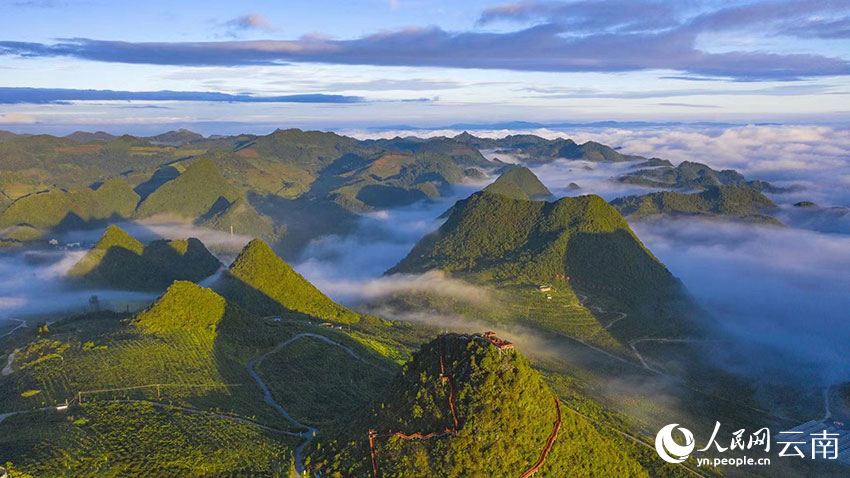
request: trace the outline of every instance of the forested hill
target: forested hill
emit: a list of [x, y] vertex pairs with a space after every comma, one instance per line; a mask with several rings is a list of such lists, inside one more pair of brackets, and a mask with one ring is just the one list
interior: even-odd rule
[[422, 346], [383, 395], [378, 404], [354, 418], [343, 431], [322, 438], [311, 453], [313, 468], [328, 476], [365, 477], [461, 477], [476, 476], [515, 477], [530, 476], [557, 478], [568, 476], [599, 477], [644, 477], [649, 476], [634, 459], [627, 456], [613, 443], [598, 433], [592, 425], [561, 404], [540, 376], [520, 353], [494, 338], [501, 348], [483, 336], [447, 334]]
[[257, 314], [269, 315], [293, 312], [309, 315], [321, 319], [347, 323], [359, 322], [360, 315], [334, 302], [282, 259], [261, 239], [255, 239], [245, 247], [223, 276], [219, 287], [226, 298]]
[[103, 235], [87, 254], [69, 270], [68, 277], [106, 288], [146, 291], [163, 291], [175, 280], [200, 281], [212, 275], [221, 267], [221, 263], [211, 254], [200, 240], [193, 238], [178, 240], [156, 240], [147, 245], [143, 244], [115, 225], [108, 227]]
[[503, 173], [492, 183], [485, 188], [487, 192], [502, 194], [518, 199], [547, 199], [552, 197], [552, 193], [548, 189], [531, 170], [526, 167], [515, 167], [509, 169]]
[[668, 191], [651, 193], [639, 196], [628, 196], [611, 201], [612, 205], [625, 216], [636, 218], [644, 218], [657, 215], [690, 216], [719, 216], [764, 222], [781, 225], [776, 219], [766, 215], [776, 208], [776, 204], [760, 192], [747, 186], [711, 186], [701, 192], [687, 193]]
[[545, 284], [560, 276], [569, 277], [571, 281], [597, 288], [603, 287], [617, 292], [618, 297], [628, 301], [640, 301], [668, 297], [679, 289], [679, 283], [637, 238], [621, 215], [600, 197], [592, 195], [561, 199], [554, 202], [522, 200], [484, 191], [474, 194], [454, 206], [448, 219], [438, 230], [422, 239], [402, 261], [387, 273], [419, 273], [435, 269], [461, 274], [474, 274], [484, 279], [517, 284]]

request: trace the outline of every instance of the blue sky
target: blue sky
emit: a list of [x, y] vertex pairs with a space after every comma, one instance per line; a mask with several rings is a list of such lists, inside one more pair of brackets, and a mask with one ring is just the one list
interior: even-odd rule
[[684, 0], [663, 2], [654, 0], [500, 1], [385, 0], [333, 1], [150, 1], [133, 3], [95, 0], [0, 0], [0, 128], [20, 131], [102, 129], [118, 132], [194, 127], [208, 132], [263, 131], [279, 126], [333, 128], [396, 125], [436, 126], [460, 122], [483, 123], [521, 120], [544, 123], [606, 121], [679, 121], [836, 123], [850, 120], [850, 0]]

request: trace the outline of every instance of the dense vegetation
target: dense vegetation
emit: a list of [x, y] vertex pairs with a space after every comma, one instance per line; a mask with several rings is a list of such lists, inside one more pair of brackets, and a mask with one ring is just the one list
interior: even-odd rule
[[[394, 360], [407, 359], [410, 346], [421, 341], [422, 332], [407, 324], [392, 324], [371, 318], [356, 324], [350, 333], [319, 326], [316, 318], [301, 316], [278, 322], [261, 319], [228, 302], [213, 291], [189, 282], [176, 282], [148, 308], [127, 321], [122, 314], [100, 312], [71, 317], [46, 326], [24, 330], [25, 337], [18, 337], [11, 375], [0, 375], [0, 412], [38, 409], [72, 400], [68, 416], [54, 411], [16, 415], [0, 424], [0, 443], [16, 474], [25, 472], [38, 476], [85, 476], [94, 472], [108, 476], [128, 476], [144, 472], [174, 476], [290, 476], [293, 441], [276, 431], [260, 427], [253, 423], [290, 431], [292, 424], [283, 419], [279, 412], [264, 402], [259, 388], [247, 372], [247, 362], [301, 332], [319, 333], [347, 346], [370, 364], [361, 363], [322, 341], [306, 351], [300, 342], [266, 358], [260, 372], [274, 380], [280, 374], [297, 381], [299, 376], [327, 395], [315, 403], [296, 401], [292, 409], [307, 415], [318, 412], [317, 405], [337, 410], [350, 410], [353, 404], [373, 399], [378, 383], [369, 379], [353, 382], [351, 373], [380, 373], [375, 379], [387, 376], [383, 370], [395, 370]], [[347, 418], [332, 412], [322, 414], [322, 423]], [[291, 391], [276, 382], [274, 392], [287, 399]], [[0, 341], [0, 354], [10, 351], [8, 339]], [[26, 423], [27, 430], [14, 430]]]
[[137, 216], [144, 217], [156, 215], [168, 215], [193, 220], [206, 214], [216, 212], [217, 207], [222, 209], [239, 198], [239, 193], [237, 189], [228, 183], [218, 170], [215, 164], [210, 159], [201, 159], [192, 164], [177, 178], [165, 183], [138, 205]]
[[275, 254], [273, 250], [261, 239], [255, 239], [248, 244], [230, 266], [222, 281], [221, 288], [228, 299], [256, 313], [264, 315], [273, 315], [291, 311], [337, 322], [351, 323], [360, 321], [360, 315], [334, 302], [293, 269], [289, 264]]
[[156, 240], [146, 246], [118, 227], [111, 224], [106, 230], [101, 238], [83, 258], [69, 270], [68, 275], [96, 285], [119, 289], [150, 291], [162, 291], [176, 280], [200, 281], [216, 272], [220, 268], [221, 264], [198, 239], [192, 238], [181, 240]]
[[139, 197], [125, 181], [111, 180], [94, 189], [85, 188], [77, 190], [68, 190], [54, 189], [26, 196], [12, 203], [0, 216], [0, 228], [24, 224], [37, 228], [54, 228], [67, 229], [78, 228], [92, 222], [127, 218], [132, 215]]
[[406, 272], [419, 273], [434, 269], [462, 273], [472, 273], [501, 282], [530, 285], [551, 283], [557, 276], [564, 275], [588, 287], [615, 290], [624, 300], [639, 301], [668, 297], [677, 287], [677, 282], [667, 270], [637, 239], [621, 215], [601, 198], [593, 195], [561, 199], [555, 202], [518, 200], [501, 195], [479, 192], [456, 204], [446, 222], [435, 232], [423, 238], [403, 260], [387, 273]]
[[452, 139], [458, 142], [470, 145], [480, 149], [500, 150], [525, 156], [532, 162], [543, 162], [561, 159], [581, 160], [599, 162], [604, 161], [608, 162], [633, 161], [645, 159], [639, 156], [625, 155], [610, 147], [591, 141], [579, 145], [570, 139], [560, 138], [548, 139], [529, 134], [511, 135], [501, 138], [479, 138], [465, 132]]
[[334, 423], [346, 423], [352, 415], [371, 405], [385, 387], [393, 375], [379, 364], [354, 359], [343, 350], [312, 337], [304, 337], [266, 358], [259, 366], [258, 371], [268, 385], [278, 403], [285, 403], [289, 412], [299, 421], [322, 427]]
[[251, 424], [204, 413], [189, 413], [176, 409], [156, 407], [148, 403], [93, 403], [80, 406], [66, 413], [50, 411], [13, 416], [0, 423], [0, 445], [13, 477], [97, 476], [101, 477], [164, 476], [228, 477], [235, 476], [278, 477], [291, 476], [292, 452], [297, 440]]
[[747, 180], [743, 175], [734, 170], [725, 170], [717, 171], [704, 164], [694, 162], [684, 161], [675, 167], [669, 166], [656, 167], [629, 172], [619, 177], [619, 181], [626, 183], [656, 188], [667, 188], [697, 190], [715, 186], [747, 186], [758, 191], [773, 192], [780, 192], [785, 191], [764, 181]]
[[630, 196], [614, 200], [610, 203], [621, 213], [625, 216], [640, 218], [661, 214], [674, 215], [699, 215], [740, 217], [757, 215], [777, 206], [762, 193], [746, 186], [712, 186], [703, 191], [695, 193], [665, 192], [659, 192], [638, 196]]
[[[376, 464], [382, 477], [456, 477], [481, 476], [518, 477], [538, 460], [560, 415], [561, 426], [552, 448], [535, 476], [555, 477], [572, 476], [601, 477], [614, 476], [647, 477], [638, 463], [624, 454], [583, 419], [562, 407], [558, 412], [554, 396], [540, 376], [517, 351], [501, 351], [484, 340], [447, 335], [442, 343], [438, 339], [422, 346], [372, 409], [360, 414], [343, 431], [323, 437], [312, 454], [313, 466], [331, 476], [372, 476], [368, 430], [429, 434], [455, 428], [449, 402], [454, 402], [459, 423], [456, 432], [426, 439], [406, 440], [400, 437], [378, 437], [374, 439]], [[446, 373], [453, 378], [442, 380], [440, 354], [444, 354]], [[450, 387], [454, 387], [453, 400], [450, 396]]]
[[537, 177], [531, 170], [525, 167], [518, 167], [510, 169], [499, 176], [494, 182], [487, 186], [484, 190], [491, 193], [502, 194], [517, 199], [533, 199], [537, 200], [550, 198], [552, 194], [549, 190]]

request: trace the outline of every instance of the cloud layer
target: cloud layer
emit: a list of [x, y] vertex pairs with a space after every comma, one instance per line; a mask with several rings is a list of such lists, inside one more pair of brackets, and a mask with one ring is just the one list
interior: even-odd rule
[[186, 91], [129, 91], [46, 88], [11, 87], [0, 87], [0, 104], [60, 104], [72, 101], [182, 101], [240, 103], [358, 103], [366, 101], [363, 97], [326, 94], [308, 94], [273, 96], [258, 96], [243, 94], [231, 94], [216, 92]]
[[[310, 35], [283, 41], [151, 42], [143, 43], [77, 38], [65, 39], [53, 44], [0, 40], [0, 55], [27, 57], [70, 57], [103, 62], [172, 65], [217, 65], [234, 66], [280, 64], [293, 61], [361, 65], [473, 68], [560, 72], [618, 72], [648, 70], [675, 70], [693, 75], [750, 80], [791, 80], [800, 78], [850, 74], [850, 61], [829, 54], [777, 52], [761, 48], [709, 51], [698, 45], [701, 35], [756, 30], [760, 35], [799, 38], [846, 38], [850, 6], [845, 2], [827, 2], [807, 0], [765, 1], [701, 11], [647, 0], [598, 2], [588, 0], [571, 2], [519, 2], [485, 10], [478, 23], [485, 24], [507, 20], [526, 23], [519, 30], [493, 31], [478, 29], [454, 32], [437, 27], [413, 27], [379, 32], [353, 39], [331, 39], [325, 35]], [[269, 25], [259, 16], [247, 16], [232, 20], [238, 28], [265, 28]]]

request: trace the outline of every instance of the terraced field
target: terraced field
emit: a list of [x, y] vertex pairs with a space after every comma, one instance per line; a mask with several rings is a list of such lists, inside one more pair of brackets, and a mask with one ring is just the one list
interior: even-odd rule
[[12, 463], [10, 471], [15, 477], [88, 476], [114, 477], [135, 476], [266, 476], [270, 477], [287, 476], [293, 465], [291, 456], [298, 439], [273, 432], [258, 426], [205, 414], [196, 414], [140, 403], [92, 403], [76, 407], [66, 412], [46, 411], [12, 416], [0, 422], [0, 445], [5, 459]]
[[[303, 337], [269, 356], [260, 364], [258, 372], [269, 387], [276, 402], [284, 404], [296, 420], [315, 425], [322, 425], [343, 419], [371, 402], [392, 378], [392, 373], [379, 365], [356, 359], [340, 348], [313, 337]], [[322, 376], [322, 380], [315, 379]]]

